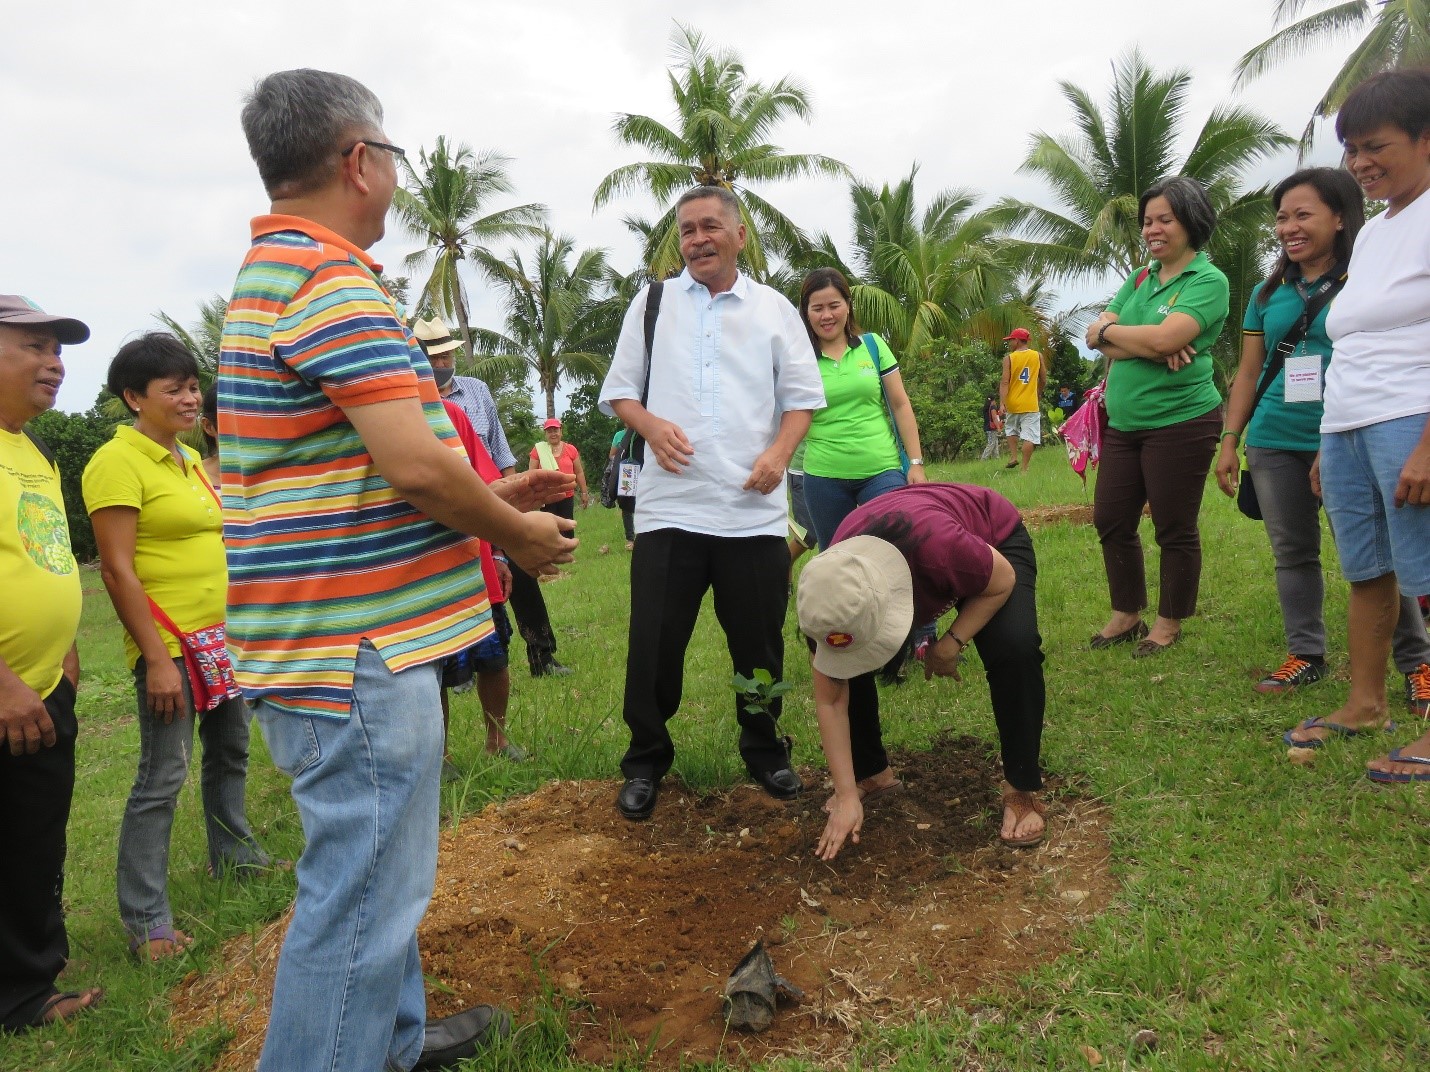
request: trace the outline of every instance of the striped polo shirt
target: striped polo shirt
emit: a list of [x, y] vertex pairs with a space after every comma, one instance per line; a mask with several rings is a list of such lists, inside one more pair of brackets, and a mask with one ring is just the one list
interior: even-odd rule
[[477, 643], [491, 632], [490, 612], [480, 572], [478, 540], [450, 530], [415, 510], [383, 479], [343, 408], [419, 397], [434, 434], [453, 450], [463, 449], [443, 407], [426, 360], [379, 279], [381, 267], [345, 238], [304, 218], [268, 214], [252, 221], [253, 243], [235, 284], [224, 327], [218, 379], [219, 436], [229, 585], [227, 627], [237, 680], [246, 697], [295, 714], [347, 718], [351, 704], [357, 647], [370, 640], [392, 672], [440, 659]]

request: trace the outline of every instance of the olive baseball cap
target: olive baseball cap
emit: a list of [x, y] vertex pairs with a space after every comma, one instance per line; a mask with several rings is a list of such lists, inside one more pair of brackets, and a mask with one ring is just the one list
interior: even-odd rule
[[85, 342], [91, 336], [89, 327], [77, 319], [57, 316], [45, 313], [38, 305], [26, 297], [18, 295], [0, 295], [0, 326], [43, 327], [51, 330], [61, 344], [71, 345]]

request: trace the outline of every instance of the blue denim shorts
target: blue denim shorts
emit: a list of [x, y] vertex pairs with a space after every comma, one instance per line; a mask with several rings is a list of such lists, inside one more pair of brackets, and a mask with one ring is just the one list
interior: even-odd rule
[[1395, 506], [1394, 497], [1401, 470], [1423, 433], [1430, 414], [1420, 414], [1390, 420], [1348, 431], [1322, 434], [1321, 479], [1326, 510], [1334, 532], [1344, 577], [1353, 582], [1372, 580], [1393, 572], [1403, 595], [1414, 597], [1430, 593], [1430, 506]]

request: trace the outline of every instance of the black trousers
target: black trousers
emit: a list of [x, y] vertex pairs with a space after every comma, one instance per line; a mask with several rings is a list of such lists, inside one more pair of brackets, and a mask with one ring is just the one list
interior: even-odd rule
[[1222, 418], [1220, 405], [1203, 415], [1164, 428], [1127, 433], [1109, 427], [1104, 434], [1094, 497], [1094, 523], [1101, 542], [1112, 609], [1121, 612], [1139, 612], [1147, 605], [1144, 554], [1138, 533], [1144, 504], [1149, 505], [1160, 555], [1159, 616], [1179, 620], [1192, 616], [1196, 610], [1202, 561], [1198, 517], [1208, 470], [1216, 451]]
[[537, 579], [512, 564], [512, 584], [508, 605], [516, 621], [518, 630], [525, 644], [530, 672], [535, 675], [544, 672], [554, 660], [556, 641], [542, 591]]
[[63, 876], [66, 851], [66, 828], [75, 780], [75, 745], [77, 734], [74, 686], [64, 677], [44, 702], [57, 732], [57, 744], [30, 755], [12, 756], [7, 745], [0, 745], [0, 815], [6, 816], [5, 873], [0, 880], [0, 1029], [13, 1032], [28, 1028], [47, 998], [55, 992], [55, 980], [68, 959], [69, 949], [62, 909]]
[[[660, 780], [672, 766], [675, 749], [666, 725], [681, 703], [684, 658], [706, 591], [713, 589], [715, 612], [725, 635], [734, 671], [748, 677], [759, 667], [768, 670], [777, 682], [783, 675], [783, 626], [787, 605], [788, 548], [782, 536], [718, 537], [669, 528], [639, 534], [632, 557], [629, 638], [623, 714], [632, 740], [621, 764], [624, 777]], [[781, 703], [776, 698], [767, 714], [745, 712], [740, 696], [734, 696], [735, 713], [741, 729], [739, 748], [751, 775], [788, 767], [788, 754], [775, 729]]]
[[[1032, 539], [1021, 523], [997, 548], [1015, 569], [1015, 586], [1007, 601], [971, 641], [984, 665], [1007, 780], [1018, 790], [1033, 791], [1041, 788], [1040, 749], [1046, 698], [1041, 643], [1036, 614], [1036, 560]], [[882, 741], [879, 718], [879, 701], [874, 672], [851, 679], [849, 711], [852, 753], [856, 780], [871, 777], [889, 765]]]

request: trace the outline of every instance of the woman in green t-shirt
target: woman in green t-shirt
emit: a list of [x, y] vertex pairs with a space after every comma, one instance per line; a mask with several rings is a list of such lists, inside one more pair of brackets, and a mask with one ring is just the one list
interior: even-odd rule
[[[1216, 214], [1200, 182], [1180, 175], [1145, 190], [1139, 204], [1142, 234], [1152, 261], [1128, 278], [1103, 314], [1088, 328], [1087, 345], [1110, 359], [1105, 398], [1108, 419], [1094, 496], [1094, 523], [1101, 541], [1113, 612], [1105, 627], [1090, 639], [1093, 649], [1134, 642], [1134, 658], [1157, 654], [1179, 640], [1182, 620], [1195, 612], [1201, 568], [1198, 512], [1221, 421], [1220, 395], [1214, 383], [1211, 348], [1228, 315], [1229, 289], [1225, 275], [1201, 252], [1216, 227]], [[1150, 630], [1140, 616], [1147, 603], [1143, 550], [1137, 531], [1144, 505], [1149, 506], [1161, 555], [1158, 615]]]
[[[804, 486], [806, 502], [820, 548], [828, 547], [840, 523], [854, 508], [893, 488], [926, 481], [917, 423], [892, 352], [879, 336], [872, 336], [878, 353], [870, 354], [853, 316], [850, 286], [842, 273], [829, 267], [811, 272], [803, 282], [799, 311], [816, 351], [826, 398], [826, 408], [816, 410], [805, 441]], [[898, 448], [888, 414], [891, 410], [911, 465], [906, 479], [900, 464]]]
[[[1270, 277], [1254, 292], [1245, 313], [1241, 362], [1231, 388], [1216, 471], [1220, 487], [1229, 497], [1237, 494], [1241, 468], [1236, 445], [1244, 432], [1247, 464], [1276, 564], [1276, 581], [1288, 653], [1281, 666], [1254, 685], [1258, 692], [1286, 692], [1321, 680], [1327, 672], [1319, 497], [1311, 490], [1310, 473], [1318, 452], [1323, 404], [1320, 390], [1333, 348], [1325, 327], [1331, 301], [1344, 279], [1355, 240], [1365, 220], [1362, 189], [1344, 168], [1302, 169], [1281, 182], [1272, 192], [1276, 234], [1283, 251]], [[1396, 664], [1405, 675], [1430, 660], [1430, 642], [1415, 599], [1403, 596], [1393, 645]], [[1262, 380], [1291, 330], [1297, 329], [1286, 363], [1262, 389]], [[1286, 390], [1287, 372], [1315, 389]], [[1308, 302], [1320, 307], [1302, 331], [1300, 327]]]

